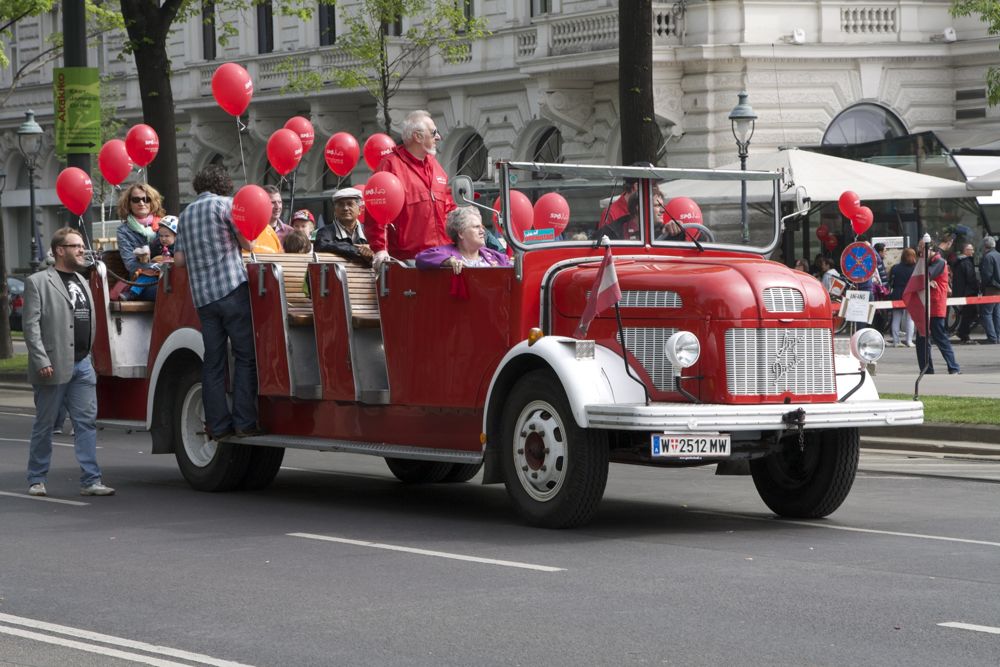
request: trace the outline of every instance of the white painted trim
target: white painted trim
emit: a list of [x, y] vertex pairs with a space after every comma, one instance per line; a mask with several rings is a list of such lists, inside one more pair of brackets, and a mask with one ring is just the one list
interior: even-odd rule
[[147, 394], [146, 429], [150, 431], [152, 424], [152, 416], [154, 397], [160, 374], [166, 359], [175, 351], [187, 349], [197, 354], [201, 360], [204, 356], [204, 343], [201, 332], [191, 327], [185, 327], [174, 331], [166, 339], [160, 349], [150, 375]]

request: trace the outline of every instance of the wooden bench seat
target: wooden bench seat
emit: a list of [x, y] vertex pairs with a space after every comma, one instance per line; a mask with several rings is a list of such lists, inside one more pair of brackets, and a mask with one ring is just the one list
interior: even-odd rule
[[111, 312], [130, 313], [154, 312], [155, 306], [155, 302], [151, 301], [109, 301], [109, 309]]

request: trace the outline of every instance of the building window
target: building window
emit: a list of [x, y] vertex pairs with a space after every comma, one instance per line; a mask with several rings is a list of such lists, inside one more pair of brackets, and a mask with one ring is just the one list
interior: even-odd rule
[[541, 133], [533, 148], [532, 157], [532, 161], [547, 163], [560, 163], [564, 161], [562, 153], [562, 140], [561, 133], [556, 127], [550, 127]]
[[551, 0], [530, 0], [530, 6], [531, 16], [534, 17], [546, 15], [551, 12]]
[[330, 46], [336, 44], [336, 5], [324, 2], [320, 2], [318, 9], [319, 37], [319, 44], [322, 46]]
[[487, 151], [484, 141], [478, 133], [474, 133], [464, 140], [458, 153], [456, 174], [468, 176], [474, 180], [481, 180], [485, 177], [487, 168]]
[[274, 33], [273, 6], [271, 0], [268, 0], [256, 6], [257, 14], [258, 48], [258, 53], [271, 53], [274, 49]]
[[217, 42], [216, 37], [215, 8], [215, 4], [214, 0], [203, 0], [202, 5], [202, 35], [203, 57], [206, 61], [214, 60], [217, 56], [216, 46]]
[[463, 18], [467, 21], [471, 20], [475, 15], [474, 13], [473, 0], [456, 0], [456, 8], [461, 9], [463, 13]]
[[890, 111], [878, 105], [867, 103], [861, 103], [848, 108], [836, 116], [827, 129], [822, 140], [822, 145], [843, 145], [864, 143], [900, 137], [907, 134], [905, 127], [900, 119]]
[[384, 32], [387, 36], [394, 37], [402, 36], [403, 32], [402, 23], [402, 17], [401, 15], [391, 22], [384, 22], [381, 24]]

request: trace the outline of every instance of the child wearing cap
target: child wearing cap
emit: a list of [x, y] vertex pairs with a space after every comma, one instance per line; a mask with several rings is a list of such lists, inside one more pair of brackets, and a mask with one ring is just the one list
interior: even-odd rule
[[173, 247], [176, 241], [178, 224], [178, 219], [176, 216], [168, 215], [160, 219], [157, 233], [162, 249], [162, 253], [153, 259], [158, 263], [166, 263], [173, 262]]
[[291, 225], [295, 230], [302, 231], [307, 235], [310, 241], [314, 241], [316, 232], [315, 225], [315, 219], [312, 213], [307, 209], [300, 209], [294, 213], [290, 222]]

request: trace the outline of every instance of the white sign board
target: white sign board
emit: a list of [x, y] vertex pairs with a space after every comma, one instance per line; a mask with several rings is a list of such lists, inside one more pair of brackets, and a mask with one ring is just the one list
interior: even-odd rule
[[842, 303], [840, 314], [846, 321], [870, 323], [872, 314], [869, 308], [870, 291], [847, 290], [845, 293]]
[[886, 249], [901, 249], [905, 247], [905, 236], [892, 236], [890, 237], [872, 237], [871, 242], [872, 246], [880, 243], [884, 244]]

